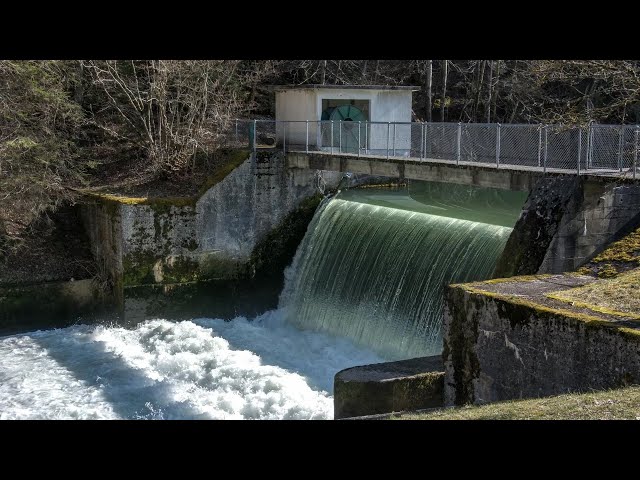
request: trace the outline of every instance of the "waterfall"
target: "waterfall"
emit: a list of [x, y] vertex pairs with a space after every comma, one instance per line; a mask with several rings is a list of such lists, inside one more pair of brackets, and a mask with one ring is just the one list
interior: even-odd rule
[[[449, 208], [433, 215], [438, 207], [419, 202], [402, 192], [360, 191], [346, 191], [319, 207], [286, 275], [285, 286], [280, 298], [280, 306], [288, 321], [302, 328], [343, 336], [372, 349], [389, 359], [400, 359], [440, 353], [442, 346], [443, 285], [489, 278], [512, 229], [505, 226], [460, 218]], [[512, 226], [518, 217], [514, 212]]]

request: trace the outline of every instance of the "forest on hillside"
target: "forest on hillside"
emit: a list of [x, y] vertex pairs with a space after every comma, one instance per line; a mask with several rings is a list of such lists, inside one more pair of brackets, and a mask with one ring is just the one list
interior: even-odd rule
[[586, 124], [590, 122], [607, 123], [640, 123], [640, 61], [608, 60], [401, 60], [183, 60], [104, 61], [68, 60], [60, 61], [0, 61], [0, 254], [18, 245], [36, 219], [78, 198], [79, 189], [112, 183], [114, 170], [134, 185], [165, 178], [189, 178], [199, 159], [207, 158], [221, 146], [222, 134], [234, 119], [273, 116], [273, 94], [269, 85], [324, 84], [416, 85], [421, 89], [414, 94], [413, 119], [419, 121]]

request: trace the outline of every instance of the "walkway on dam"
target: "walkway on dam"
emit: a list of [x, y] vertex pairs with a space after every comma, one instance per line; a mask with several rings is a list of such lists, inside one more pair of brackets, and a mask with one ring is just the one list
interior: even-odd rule
[[[461, 161], [432, 158], [419, 158], [404, 156], [392, 156], [367, 154], [359, 155], [351, 153], [332, 153], [329, 151], [311, 151], [307, 152], [299, 147], [294, 146], [285, 153], [328, 157], [327, 158], [358, 160], [371, 160], [379, 162], [387, 162], [421, 165], [441, 165], [452, 166], [475, 167], [483, 169], [499, 169], [531, 173], [543, 175], [543, 174], [574, 175], [578, 173], [575, 168], [558, 168], [539, 166], [504, 164], [498, 165], [494, 163], [471, 161]], [[592, 175], [608, 177], [622, 177], [633, 178], [633, 173], [631, 168], [621, 170], [612, 168], [606, 169], [607, 168], [588, 169], [584, 168], [578, 174], [584, 175]], [[636, 178], [640, 180], [640, 168], [637, 168]], [[331, 168], [324, 168], [330, 171]]]
[[591, 124], [584, 126], [529, 124], [483, 124], [461, 123], [314, 121], [238, 120], [227, 137], [253, 149], [268, 147], [281, 149], [286, 153], [337, 156], [341, 158], [357, 158], [380, 162], [400, 161], [411, 163], [515, 170], [528, 173], [583, 174], [611, 177], [640, 178], [640, 125], [609, 125]]

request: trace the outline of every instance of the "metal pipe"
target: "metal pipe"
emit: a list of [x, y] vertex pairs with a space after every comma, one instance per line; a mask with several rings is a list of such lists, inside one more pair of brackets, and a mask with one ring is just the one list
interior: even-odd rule
[[425, 126], [424, 122], [421, 122], [421, 138], [420, 155], [420, 159], [424, 159], [425, 145]]
[[338, 121], [339, 127], [339, 153], [342, 153], [342, 127], [343, 121], [341, 120]]
[[305, 152], [308, 153], [309, 151], [309, 121], [307, 120], [305, 121], [306, 131], [306, 137]]
[[501, 148], [500, 137], [501, 127], [500, 123], [497, 124], [496, 135], [497, 135], [496, 140], [496, 168], [499, 168], [500, 164], [500, 146]]
[[286, 153], [286, 134], [287, 122], [283, 122], [283, 153]]
[[457, 144], [456, 148], [457, 152], [456, 161], [456, 165], [459, 165], [459, 161], [461, 160], [461, 122], [458, 122], [457, 129]]
[[361, 143], [361, 121], [358, 121], [358, 143], [357, 152], [357, 156], [360, 157]]

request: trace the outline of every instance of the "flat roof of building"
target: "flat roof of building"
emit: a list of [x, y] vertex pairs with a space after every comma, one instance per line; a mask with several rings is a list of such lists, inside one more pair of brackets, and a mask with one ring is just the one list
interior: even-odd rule
[[276, 91], [306, 89], [341, 89], [345, 90], [349, 89], [368, 90], [405, 90], [416, 91], [421, 89], [417, 86], [395, 85], [338, 85], [304, 84], [302, 85], [274, 85], [269, 87]]

